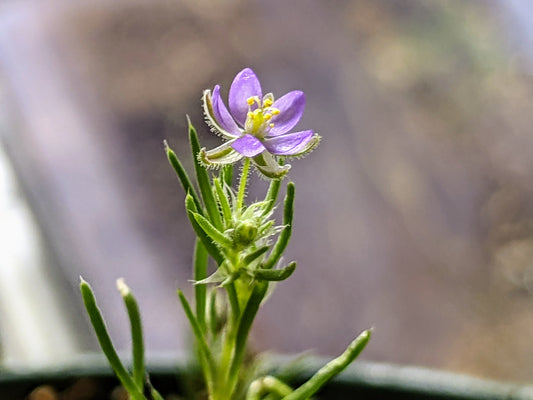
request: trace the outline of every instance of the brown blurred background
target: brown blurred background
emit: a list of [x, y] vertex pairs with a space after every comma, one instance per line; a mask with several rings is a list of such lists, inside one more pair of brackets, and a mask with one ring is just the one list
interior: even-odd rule
[[[122, 275], [138, 296], [145, 319], [149, 352], [176, 352], [186, 345], [186, 326], [174, 293], [176, 287], [189, 289], [193, 236], [183, 212], [183, 194], [164, 156], [162, 142], [166, 138], [189, 165], [185, 113], [194, 121], [207, 148], [220, 142], [204, 127], [200, 104], [202, 90], [221, 83], [224, 97], [235, 74], [248, 65], [258, 74], [264, 89], [278, 96], [296, 88], [307, 92], [307, 108], [299, 127], [316, 130], [324, 137], [319, 149], [305, 159], [294, 161], [290, 176], [297, 188], [295, 231], [286, 255], [300, 264], [291, 280], [281, 283], [261, 312], [253, 335], [256, 348], [290, 353], [313, 349], [324, 356], [339, 353], [360, 330], [374, 326], [374, 338], [362, 357], [367, 360], [423, 365], [499, 379], [533, 381], [533, 87], [533, 10], [528, 1], [320, 0], [280, 1], [197, 0], [169, 1], [40, 1], [0, 2], [1, 135], [21, 189], [39, 227], [44, 255], [43, 271], [61, 308], [45, 311], [68, 316], [64, 323], [75, 338], [61, 360], [73, 353], [97, 349], [81, 310], [77, 287], [80, 274], [92, 283], [119, 347], [128, 349], [127, 324], [113, 281]], [[258, 179], [249, 192], [251, 197], [262, 195], [266, 183]]]

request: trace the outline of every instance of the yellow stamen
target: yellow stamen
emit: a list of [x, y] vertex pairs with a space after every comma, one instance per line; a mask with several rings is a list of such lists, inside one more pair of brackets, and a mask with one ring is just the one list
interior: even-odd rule
[[271, 119], [272, 118], [272, 114], [266, 113], [268, 114], [264, 114], [264, 119], [267, 121]]
[[268, 99], [265, 99], [263, 103], [264, 107], [270, 107], [273, 103], [272, 99], [266, 98]]
[[280, 110], [275, 108], [272, 108], [271, 110], [271, 114], [274, 115], [278, 115], [280, 114]]
[[270, 123], [269, 126], [271, 128], [272, 128], [276, 125], [274, 123]]
[[255, 101], [254, 97], [251, 97], [247, 99], [247, 104], [250, 106], [254, 104], [255, 102]]

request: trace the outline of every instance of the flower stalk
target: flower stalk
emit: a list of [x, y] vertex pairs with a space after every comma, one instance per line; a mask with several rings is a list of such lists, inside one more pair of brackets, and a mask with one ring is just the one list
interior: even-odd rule
[[238, 192], [237, 203], [237, 207], [239, 210], [242, 209], [244, 200], [247, 183], [250, 165], [250, 159], [246, 158], [243, 163], [243, 167], [242, 169]]

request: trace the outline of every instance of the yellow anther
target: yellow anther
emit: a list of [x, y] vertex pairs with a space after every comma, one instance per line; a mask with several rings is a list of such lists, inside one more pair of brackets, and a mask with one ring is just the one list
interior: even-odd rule
[[273, 103], [272, 99], [266, 98], [268, 99], [265, 99], [263, 103], [264, 107], [270, 107]]
[[270, 123], [269, 126], [271, 128], [272, 128], [276, 125], [274, 123]]
[[271, 114], [274, 115], [278, 115], [280, 114], [280, 110], [275, 108], [271, 109]]
[[247, 114], [247, 118], [248, 117], [253, 119], [254, 117], [254, 113], [252, 112], [248, 112]]
[[256, 100], [255, 99], [254, 97], [251, 97], [247, 99], [247, 104], [251, 106], [252, 105], [254, 104]]
[[264, 119], [267, 121], [271, 119], [272, 118], [272, 114], [266, 113], [268, 114], [264, 114]]

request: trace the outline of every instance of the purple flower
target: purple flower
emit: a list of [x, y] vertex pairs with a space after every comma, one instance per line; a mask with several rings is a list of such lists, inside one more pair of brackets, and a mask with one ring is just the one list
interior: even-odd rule
[[305, 94], [301, 91], [292, 91], [275, 100], [272, 93], [263, 95], [260, 83], [254, 72], [248, 67], [237, 74], [230, 88], [229, 95], [229, 112], [220, 95], [220, 86], [216, 85], [213, 91], [205, 90], [203, 97], [204, 113], [212, 131], [228, 140], [220, 146], [210, 151], [202, 150], [199, 157], [206, 165], [215, 166], [233, 163], [244, 157], [250, 158], [255, 166], [266, 176], [276, 179], [283, 177], [290, 170], [290, 165], [279, 165], [276, 156], [286, 156], [295, 157], [302, 156], [314, 149], [320, 141], [320, 136], [311, 130], [290, 132], [299, 121], [305, 108]]

